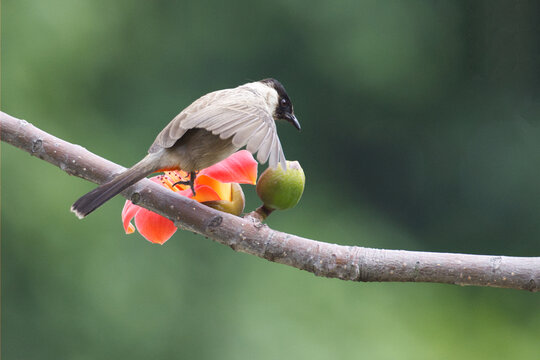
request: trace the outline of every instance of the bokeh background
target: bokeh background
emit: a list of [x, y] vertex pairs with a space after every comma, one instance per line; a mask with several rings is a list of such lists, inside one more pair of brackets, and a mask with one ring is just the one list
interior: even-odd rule
[[[540, 3], [536, 1], [252, 1], [4, 0], [2, 6], [2, 110], [127, 167], [140, 159], [159, 131], [183, 108], [204, 93], [267, 77], [279, 78], [288, 90], [303, 128], [301, 134], [285, 123], [278, 128], [287, 158], [299, 160], [308, 176], [305, 194], [298, 208], [272, 215], [268, 222], [276, 229], [328, 242], [381, 248], [533, 256], [540, 256]], [[181, 230], [163, 246], [150, 244], [137, 234], [125, 236], [119, 219], [124, 199], [116, 198], [82, 222], [68, 212], [72, 202], [95, 186], [2, 143], [2, 354], [7, 359], [187, 358], [200, 359], [318, 359], [341, 358], [402, 359], [537, 359], [540, 334], [540, 298], [534, 294], [511, 290], [428, 284], [365, 284], [329, 280], [240, 253]], [[246, 188], [249, 210], [259, 205], [253, 189]]]

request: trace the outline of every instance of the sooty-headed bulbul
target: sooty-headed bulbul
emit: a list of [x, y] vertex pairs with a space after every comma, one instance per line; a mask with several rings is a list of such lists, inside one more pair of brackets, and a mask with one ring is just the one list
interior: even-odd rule
[[261, 163], [269, 162], [269, 167], [275, 167], [279, 164], [286, 170], [286, 161], [276, 129], [275, 120], [286, 120], [300, 130], [300, 125], [294, 114], [292, 103], [283, 86], [279, 81], [271, 78], [249, 83], [234, 88], [214, 91], [199, 98], [181, 112], [160, 132], [151, 146], [146, 157], [130, 168], [80, 198], [70, 208], [79, 218], [83, 218], [107, 201], [130, 186], [154, 172], [165, 170], [181, 170], [190, 174], [190, 180], [182, 183], [190, 185], [192, 190], [197, 171], [204, 169], [226, 158], [244, 146], [253, 154], [257, 153], [257, 160]]

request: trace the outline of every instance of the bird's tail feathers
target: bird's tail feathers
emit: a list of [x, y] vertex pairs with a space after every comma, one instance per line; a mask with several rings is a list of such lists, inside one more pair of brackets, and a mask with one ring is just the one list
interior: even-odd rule
[[160, 167], [156, 163], [155, 154], [149, 154], [139, 162], [132, 167], [121, 173], [109, 181], [103, 184], [81, 197], [72, 205], [71, 210], [73, 212], [81, 219], [83, 218], [99, 207], [107, 201], [127, 188], [145, 177], [152, 172], [158, 171]]

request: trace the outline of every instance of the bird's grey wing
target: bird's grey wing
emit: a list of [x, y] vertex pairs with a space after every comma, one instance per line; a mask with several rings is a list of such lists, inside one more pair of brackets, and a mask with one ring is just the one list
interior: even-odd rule
[[195, 101], [181, 112], [174, 118], [170, 122], [158, 135], [149, 150], [150, 153], [155, 152], [163, 148], [170, 148], [191, 128], [184, 125], [185, 120], [192, 114], [196, 114], [213, 102], [221, 95], [228, 90], [220, 90], [205, 95]]
[[271, 114], [267, 109], [265, 104], [254, 104], [254, 102], [248, 102], [244, 103], [237, 103], [231, 104], [225, 107], [224, 118], [218, 117], [212, 117], [212, 120], [202, 123], [201, 126], [224, 139], [232, 136], [232, 141], [235, 146], [240, 147], [246, 146], [247, 150], [254, 154], [257, 153], [257, 159], [261, 164], [269, 161], [270, 167], [275, 167], [281, 162], [285, 167], [285, 157], [278, 136], [275, 122]]
[[285, 169], [285, 157], [277, 134], [275, 122], [263, 98], [250, 92], [245, 93], [237, 91], [223, 90], [203, 96], [179, 114], [158, 136], [152, 147], [156, 144], [160, 147], [171, 147], [188, 130], [194, 128], [204, 128], [223, 139], [232, 138], [232, 143], [239, 148], [246, 146], [247, 150], [254, 154], [257, 153], [257, 158], [260, 163], [264, 163], [269, 160], [269, 165], [275, 168], [279, 162]]

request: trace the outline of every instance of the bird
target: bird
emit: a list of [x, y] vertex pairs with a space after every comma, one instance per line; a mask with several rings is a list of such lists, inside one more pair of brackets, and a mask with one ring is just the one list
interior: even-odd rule
[[145, 157], [133, 166], [79, 198], [70, 209], [81, 219], [124, 190], [154, 172], [170, 170], [182, 170], [189, 174], [189, 181], [178, 182], [190, 186], [195, 196], [194, 183], [197, 172], [223, 160], [245, 146], [252, 154], [257, 153], [257, 160], [262, 164], [269, 162], [269, 166], [274, 168], [280, 165], [286, 171], [286, 161], [276, 128], [276, 121], [284, 120], [292, 124], [298, 131], [302, 129], [295, 115], [291, 101], [283, 85], [276, 79], [268, 78], [259, 81], [251, 82], [233, 88], [214, 91], [200, 97], [179, 113], [157, 136]]

